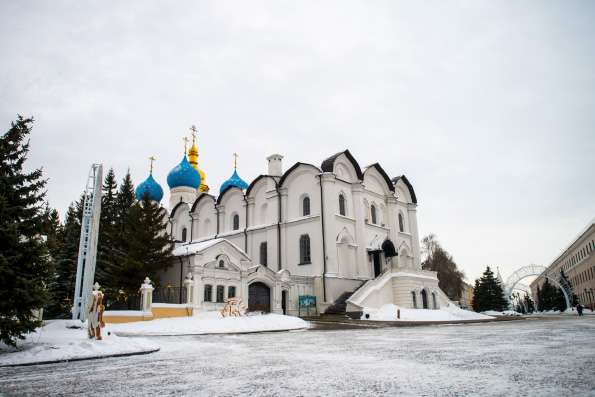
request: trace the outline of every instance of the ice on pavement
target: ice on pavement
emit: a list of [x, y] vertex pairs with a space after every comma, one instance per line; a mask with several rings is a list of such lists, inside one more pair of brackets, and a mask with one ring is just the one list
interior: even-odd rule
[[91, 393], [104, 396], [148, 395], [161, 396], [380, 396], [589, 396], [595, 389], [594, 365], [595, 344], [589, 343], [595, 330], [595, 317], [550, 316], [546, 319], [454, 325], [292, 332], [228, 335], [153, 337], [163, 348], [154, 354], [89, 361], [83, 363], [64, 363], [47, 366], [0, 368], [0, 394], [11, 395], [85, 395]]
[[[437, 310], [425, 309], [417, 309], [401, 308], [393, 304], [386, 304], [378, 309], [368, 308], [364, 308], [361, 320], [389, 321], [446, 321], [469, 320], [485, 320], [493, 318], [487, 315], [461, 309], [453, 305], [444, 306]], [[400, 319], [397, 318], [397, 310], [400, 310]]]
[[252, 332], [273, 331], [305, 329], [309, 327], [309, 323], [297, 317], [274, 314], [260, 314], [237, 317], [222, 317], [220, 313], [216, 311], [198, 313], [194, 316], [186, 317], [158, 319], [149, 321], [115, 324], [110, 325], [113, 331], [124, 335], [180, 335], [203, 334], [240, 333]]
[[109, 326], [102, 330], [103, 341], [89, 340], [86, 328], [72, 328], [74, 324], [82, 325], [80, 321], [64, 320], [50, 320], [44, 322], [44, 326], [27, 335], [25, 340], [19, 341], [16, 349], [0, 342], [0, 366], [55, 361], [100, 357], [109, 355], [147, 352], [160, 348], [154, 342], [141, 338], [122, 338], [112, 334], [108, 336]]

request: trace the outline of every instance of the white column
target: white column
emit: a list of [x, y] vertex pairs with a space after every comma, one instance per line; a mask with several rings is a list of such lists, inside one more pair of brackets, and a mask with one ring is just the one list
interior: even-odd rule
[[416, 204], [408, 204], [408, 214], [410, 230], [411, 234], [412, 244], [413, 267], [416, 269], [421, 270], [420, 241], [419, 237], [417, 221]]
[[372, 275], [367, 253], [366, 249], [367, 241], [365, 241], [365, 219], [366, 215], [362, 195], [363, 189], [360, 183], [352, 186], [353, 205], [355, 222], [355, 241], [357, 245], [356, 260], [357, 276], [362, 277], [369, 277]]

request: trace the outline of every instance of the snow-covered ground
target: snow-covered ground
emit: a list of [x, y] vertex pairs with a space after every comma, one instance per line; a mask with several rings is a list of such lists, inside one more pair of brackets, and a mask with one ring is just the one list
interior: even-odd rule
[[297, 317], [276, 314], [252, 315], [237, 317], [222, 317], [218, 311], [199, 313], [197, 316], [161, 319], [140, 322], [116, 324], [110, 324], [111, 330], [117, 334], [124, 335], [188, 335], [234, 333], [240, 333], [304, 329], [309, 327], [309, 323]]
[[62, 320], [51, 320], [46, 322], [44, 326], [29, 334], [24, 341], [19, 341], [16, 349], [0, 343], [0, 366], [22, 364], [101, 357], [109, 355], [139, 353], [153, 351], [160, 347], [155, 342], [140, 338], [123, 338], [113, 335], [108, 335], [109, 327], [104, 328], [102, 334], [104, 339], [100, 341], [90, 340], [87, 336], [87, 331], [83, 328], [73, 329], [66, 326], [81, 325], [80, 321]]
[[589, 343], [595, 331], [595, 317], [551, 317], [521, 321], [478, 323], [474, 324], [317, 331], [232, 335], [212, 335], [150, 338], [163, 347], [154, 354], [40, 366], [0, 368], [0, 395], [90, 395], [115, 396], [129, 395], [188, 396], [298, 396], [554, 396], [592, 396], [595, 389], [595, 378], [592, 372], [595, 361], [595, 344]]
[[[363, 311], [362, 320], [389, 321], [447, 321], [470, 320], [487, 320], [493, 318], [488, 315], [481, 314], [474, 312], [461, 309], [453, 305], [443, 307], [437, 310], [400, 308], [392, 304], [387, 304], [378, 309], [366, 308]], [[397, 310], [400, 310], [400, 319], [397, 318]]]

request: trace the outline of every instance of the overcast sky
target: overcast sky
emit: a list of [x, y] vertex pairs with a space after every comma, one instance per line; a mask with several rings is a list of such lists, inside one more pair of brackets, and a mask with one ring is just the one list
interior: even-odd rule
[[417, 193], [420, 234], [434, 233], [471, 280], [479, 276], [487, 264], [498, 265], [505, 277], [523, 264], [549, 264], [595, 215], [595, 1], [352, 2], [343, 0], [335, 2], [223, 2], [113, 2], [5, 1], [0, 3], [0, 124], [5, 131], [17, 113], [37, 118], [31, 138], [30, 166], [44, 166], [50, 203], [63, 214], [69, 203], [79, 197], [92, 161], [114, 168], [119, 179], [129, 167], [136, 184], [148, 175], [148, 156], [156, 155], [155, 176], [167, 192], [166, 175], [182, 158], [182, 139], [192, 123], [199, 127], [200, 162], [213, 191], [232, 173], [232, 152], [239, 152], [239, 173], [248, 182], [265, 171], [267, 154], [283, 153], [285, 170], [297, 161], [318, 164], [331, 154], [349, 148], [362, 166], [378, 161], [391, 177], [406, 173]]

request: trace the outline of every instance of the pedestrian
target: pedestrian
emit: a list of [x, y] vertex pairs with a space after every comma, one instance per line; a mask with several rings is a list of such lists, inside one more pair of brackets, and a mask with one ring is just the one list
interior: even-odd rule
[[579, 302], [576, 307], [577, 311], [579, 316], [582, 316], [583, 314], [583, 307]]

